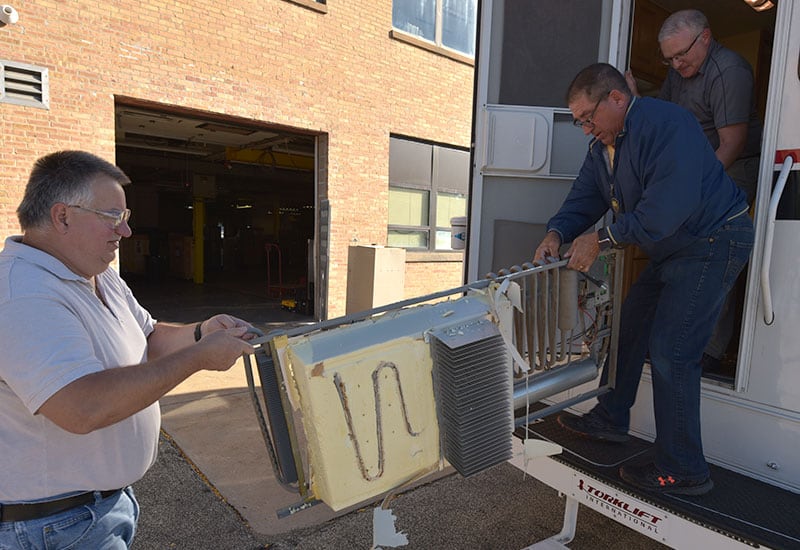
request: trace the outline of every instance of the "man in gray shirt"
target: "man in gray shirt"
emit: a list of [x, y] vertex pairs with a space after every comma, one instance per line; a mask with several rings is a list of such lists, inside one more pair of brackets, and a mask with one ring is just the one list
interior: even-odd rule
[[744, 190], [751, 205], [755, 197], [761, 141], [762, 125], [755, 107], [753, 71], [747, 61], [738, 54], [722, 46], [714, 40], [705, 15], [697, 10], [683, 10], [675, 13], [665, 20], [658, 37], [665, 63], [671, 66], [658, 98], [679, 104], [694, 114], [724, 167], [740, 188]]
[[[663, 62], [670, 67], [658, 97], [680, 105], [694, 114], [716, 154], [728, 174], [745, 193], [749, 204], [753, 203], [756, 195], [762, 132], [762, 125], [755, 106], [753, 72], [748, 62], [737, 53], [724, 47], [714, 40], [706, 16], [698, 10], [688, 9], [673, 13], [663, 23], [658, 36]], [[735, 315], [734, 307], [735, 299], [729, 295], [712, 338], [703, 357], [705, 371], [713, 372], [719, 369], [720, 363], [733, 334]], [[634, 94], [638, 95], [635, 80], [629, 71], [626, 79]]]

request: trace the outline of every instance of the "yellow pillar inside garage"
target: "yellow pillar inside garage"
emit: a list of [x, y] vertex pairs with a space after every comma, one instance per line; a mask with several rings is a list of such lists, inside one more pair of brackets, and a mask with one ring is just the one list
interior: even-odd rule
[[202, 198], [195, 197], [193, 205], [193, 282], [201, 285], [204, 281], [204, 258], [203, 254], [204, 248], [204, 229], [206, 215], [205, 208], [205, 204]]

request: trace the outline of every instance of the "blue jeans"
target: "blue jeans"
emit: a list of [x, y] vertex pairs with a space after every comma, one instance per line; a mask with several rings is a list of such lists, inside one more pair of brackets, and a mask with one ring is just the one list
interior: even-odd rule
[[130, 486], [106, 499], [101, 499], [99, 492], [95, 492], [95, 503], [74, 508], [57, 514], [34, 520], [0, 523], [0, 550], [73, 550], [84, 549], [121, 550], [130, 548], [134, 535], [139, 514], [139, 505]]
[[[689, 480], [703, 480], [710, 474], [703, 454], [700, 421], [700, 386], [702, 373], [700, 363], [703, 351], [710, 339], [727, 294], [747, 261], [753, 246], [754, 234], [752, 221], [745, 215], [729, 221], [706, 238], [702, 238], [661, 261], [651, 261], [631, 288], [622, 307], [615, 388], [600, 396], [593, 412], [625, 433], [630, 426], [630, 408], [634, 404], [644, 362], [649, 350], [653, 387], [653, 397], [656, 428], [655, 465], [665, 473]], [[601, 377], [601, 386], [608, 381], [607, 367]]]

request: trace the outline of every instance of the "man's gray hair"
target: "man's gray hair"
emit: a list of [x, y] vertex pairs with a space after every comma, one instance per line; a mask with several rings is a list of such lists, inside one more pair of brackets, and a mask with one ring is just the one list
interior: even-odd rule
[[571, 103], [581, 95], [585, 95], [589, 101], [595, 102], [613, 90], [619, 90], [628, 96], [632, 94], [623, 75], [612, 65], [605, 63], [595, 63], [581, 70], [569, 86], [566, 97], [567, 104]]
[[694, 34], [698, 34], [707, 28], [710, 28], [709, 23], [706, 17], [701, 11], [694, 9], [688, 9], [675, 12], [668, 17], [662, 25], [658, 35], [658, 41], [660, 42], [671, 37], [684, 30], [689, 30]]
[[57, 203], [85, 205], [92, 199], [91, 183], [99, 175], [105, 175], [124, 185], [130, 183], [128, 176], [116, 166], [93, 154], [82, 151], [59, 151], [40, 158], [36, 161], [29, 177], [22, 202], [17, 209], [17, 214], [22, 231], [45, 226], [49, 221], [51, 207]]

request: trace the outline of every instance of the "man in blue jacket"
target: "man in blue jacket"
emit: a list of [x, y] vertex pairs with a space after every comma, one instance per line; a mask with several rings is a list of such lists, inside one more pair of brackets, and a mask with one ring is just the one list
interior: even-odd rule
[[[700, 422], [701, 358], [727, 294], [749, 257], [753, 244], [753, 230], [744, 193], [727, 176], [693, 114], [672, 103], [633, 96], [622, 74], [609, 64], [594, 64], [580, 71], [568, 89], [567, 101], [577, 126], [594, 136], [579, 174], [558, 213], [549, 221], [547, 234], [535, 252], [535, 262], [557, 256], [562, 243], [572, 243], [566, 253], [569, 268], [586, 272], [603, 249], [637, 244], [651, 260], [629, 291], [622, 308], [615, 388], [599, 397], [597, 405], [583, 417], [563, 416], [558, 419], [563, 427], [595, 440], [623, 442], [629, 439], [630, 408], [634, 403], [645, 358], [649, 351], [657, 432], [654, 462], [640, 466], [625, 465], [619, 470], [622, 479], [644, 490], [695, 495], [707, 493], [713, 486], [702, 448]], [[598, 231], [589, 231], [611, 208], [610, 222]], [[600, 385], [607, 383], [609, 369], [604, 369]]]

